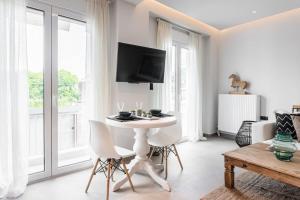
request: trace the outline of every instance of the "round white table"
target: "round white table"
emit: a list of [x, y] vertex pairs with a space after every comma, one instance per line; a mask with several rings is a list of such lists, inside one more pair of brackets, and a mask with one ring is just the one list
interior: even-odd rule
[[[147, 133], [150, 128], [158, 128], [170, 126], [176, 124], [176, 117], [166, 117], [155, 120], [142, 120], [123, 122], [113, 120], [106, 118], [106, 124], [110, 126], [122, 128], [132, 128], [135, 133], [135, 141], [133, 149], [136, 154], [135, 159], [130, 162], [131, 167], [129, 171], [129, 175], [131, 176], [135, 173], [143, 170], [155, 181], [165, 190], [170, 191], [170, 187], [167, 181], [161, 177], [156, 173], [154, 165], [150, 159], [148, 159], [147, 155], [150, 151], [150, 147], [148, 143], [148, 137]], [[113, 187], [113, 191], [117, 191], [124, 184], [128, 181], [127, 175], [123, 177], [123, 178], [115, 183]]]

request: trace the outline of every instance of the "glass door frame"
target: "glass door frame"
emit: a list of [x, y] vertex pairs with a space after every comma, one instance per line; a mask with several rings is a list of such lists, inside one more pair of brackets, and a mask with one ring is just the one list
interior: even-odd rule
[[51, 140], [52, 126], [51, 122], [52, 114], [52, 103], [51, 98], [52, 92], [51, 94], [52, 85], [51, 87], [52, 82], [51, 69], [51, 6], [36, 1], [28, 0], [27, 3], [27, 8], [43, 12], [44, 20], [44, 28], [43, 26], [44, 32], [44, 60], [43, 73], [44, 89], [43, 106], [44, 124], [43, 128], [44, 132], [43, 131], [44, 147], [44, 171], [35, 173], [29, 175], [29, 181], [30, 183], [50, 177], [52, 172], [51, 165], [51, 154], [52, 156], [51, 147]]
[[58, 51], [58, 20], [59, 16], [86, 23], [86, 17], [83, 15], [75, 12], [60, 8], [52, 7], [52, 114], [52, 171], [52, 176], [59, 175], [88, 168], [92, 166], [92, 160], [85, 161], [70, 165], [59, 167], [58, 154], [58, 113], [59, 115], [58, 108]]
[[86, 22], [86, 17], [82, 14], [77, 13], [69, 10], [55, 7], [45, 3], [39, 2], [35, 0], [27, 0], [26, 3], [27, 8], [43, 12], [44, 14], [44, 80], [44, 134], [44, 171], [35, 173], [29, 175], [29, 183], [32, 183], [48, 179], [52, 177], [88, 168], [92, 166], [92, 160], [90, 160], [62, 167], [58, 167], [58, 108], [57, 100], [58, 67], [58, 17], [61, 16], [79, 21]]
[[[189, 50], [188, 44], [174, 40], [172, 42], [172, 46], [174, 46], [175, 50], [175, 58], [174, 62], [175, 68], [175, 111], [177, 112], [181, 112], [181, 85], [180, 87], [182, 74], [181, 69], [181, 50], [184, 49]], [[179, 142], [184, 142], [188, 141], [188, 138], [186, 136], [182, 136], [181, 141]]]
[[181, 84], [181, 72], [180, 68], [181, 62], [181, 49], [189, 49], [187, 44], [182, 43], [177, 41], [173, 41], [172, 44], [175, 48], [175, 84], [175, 99], [176, 97], [175, 104], [175, 109], [178, 113], [179, 112], [181, 108], [180, 107], [180, 94], [181, 96], [180, 88], [182, 87], [178, 86]]

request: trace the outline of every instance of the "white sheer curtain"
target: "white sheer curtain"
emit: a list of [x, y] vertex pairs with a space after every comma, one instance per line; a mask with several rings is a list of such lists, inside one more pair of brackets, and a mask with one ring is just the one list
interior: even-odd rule
[[88, 16], [87, 21], [87, 70], [88, 78], [89, 82], [87, 92], [88, 90], [88, 107], [89, 118], [92, 119], [103, 121], [108, 114], [110, 113], [111, 109], [111, 104], [110, 99], [111, 95], [110, 90], [110, 75], [108, 63], [109, 30], [109, 6], [107, 0], [87, 0], [87, 12]]
[[203, 85], [203, 46], [202, 42], [203, 40], [201, 35], [191, 32], [189, 34], [189, 65], [187, 73], [188, 73], [187, 77], [187, 111], [188, 115], [186, 125], [187, 123], [187, 131], [188, 137], [190, 141], [207, 140], [203, 136], [202, 123], [202, 119]]
[[164, 79], [164, 83], [160, 85], [156, 84], [154, 92], [154, 103], [155, 107], [160, 108], [165, 112], [172, 111], [174, 108], [171, 107], [170, 100], [172, 97], [172, 78], [171, 74], [172, 54], [172, 25], [169, 23], [162, 20], [158, 20], [157, 41], [157, 49], [161, 49], [166, 51], [165, 70]]
[[27, 150], [26, 145], [26, 140], [29, 129], [28, 125], [29, 121], [28, 106], [27, 60], [26, 49], [26, 9], [25, 0], [1, 0], [0, 3], [0, 85], [0, 198], [13, 198], [22, 194], [25, 190], [28, 181], [27, 160], [26, 154]]

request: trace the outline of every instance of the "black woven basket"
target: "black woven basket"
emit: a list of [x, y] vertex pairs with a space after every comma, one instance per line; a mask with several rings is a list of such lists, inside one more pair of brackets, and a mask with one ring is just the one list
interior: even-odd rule
[[252, 142], [252, 124], [256, 121], [243, 121], [243, 122], [235, 138], [235, 140], [239, 147], [242, 147], [250, 145]]

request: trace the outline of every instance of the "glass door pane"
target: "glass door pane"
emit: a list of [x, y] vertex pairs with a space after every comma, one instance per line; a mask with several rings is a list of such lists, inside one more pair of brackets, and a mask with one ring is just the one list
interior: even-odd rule
[[176, 110], [176, 82], [177, 78], [176, 77], [177, 75], [176, 70], [177, 72], [176, 67], [176, 47], [174, 44], [172, 47], [172, 55], [171, 72], [171, 81], [172, 79], [171, 85], [172, 83], [171, 88], [171, 93], [170, 104], [170, 108], [172, 108], [171, 112]]
[[29, 174], [31, 174], [44, 171], [45, 169], [44, 132], [44, 12], [31, 9], [27, 9], [27, 43], [28, 65], [29, 98], [29, 126], [30, 128], [28, 138]]
[[85, 23], [64, 17], [58, 16], [58, 20], [57, 24], [58, 28], [57, 38], [58, 42], [58, 59], [57, 57], [58, 66], [57, 73], [58, 79], [57, 83], [58, 105], [58, 167], [69, 165], [89, 160], [90, 158], [88, 149], [89, 141], [89, 127], [88, 122], [84, 114], [85, 95], [84, 90], [86, 86], [86, 25]]
[[182, 115], [182, 119], [183, 123], [182, 122], [183, 130], [183, 137], [187, 136], [187, 134], [185, 130], [187, 130], [187, 123], [186, 125], [188, 115], [187, 114], [187, 91], [187, 76], [188, 58], [188, 50], [184, 48], [180, 48], [180, 64], [179, 68], [180, 72], [179, 91], [180, 97], [179, 103], [180, 111]]

